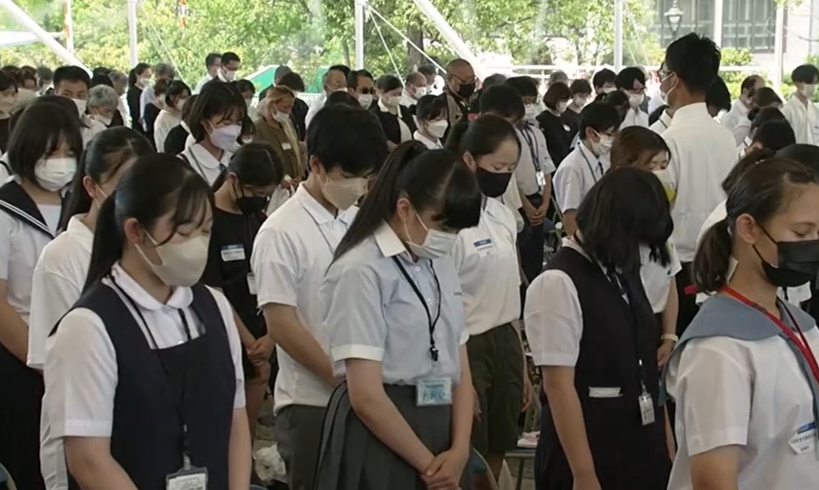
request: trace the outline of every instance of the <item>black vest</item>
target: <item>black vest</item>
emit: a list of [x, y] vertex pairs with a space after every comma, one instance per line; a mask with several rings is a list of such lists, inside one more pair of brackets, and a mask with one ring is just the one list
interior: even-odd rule
[[[609, 279], [599, 266], [572, 248], [564, 247], [550, 261], [545, 270], [560, 270], [569, 276], [576, 288], [582, 312], [583, 329], [578, 360], [575, 367], [575, 384], [583, 411], [588, 440], [594, 461], [597, 475], [603, 490], [665, 490], [671, 466], [665, 441], [664, 410], [659, 404], [659, 374], [656, 356], [660, 332], [638, 272], [620, 274], [623, 290]], [[548, 403], [545, 397], [536, 467], [539, 487], [559, 490], [572, 488], [571, 471], [557, 436]], [[655, 422], [643, 428], [638, 400], [641, 393], [641, 378], [655, 402]], [[613, 398], [591, 398], [589, 388], [612, 388], [621, 387], [621, 396]], [[638, 352], [643, 364], [642, 373], [639, 366]], [[625, 302], [624, 291], [630, 300]]]
[[[187, 343], [160, 350], [152, 350], [138, 323], [116, 291], [100, 282], [83, 295], [74, 308], [86, 308], [97, 314], [102, 320], [116, 352], [118, 379], [114, 403], [113, 425], [111, 437], [111, 454], [140, 490], [165, 490], [167, 475], [179, 471], [183, 466], [182, 431], [177, 408], [185, 385], [185, 398], [182, 407], [188, 431], [189, 455], [193, 466], [208, 468], [208, 490], [223, 490], [228, 488], [228, 459], [236, 381], [235, 370], [225, 326], [213, 295], [201, 284], [194, 285], [192, 309], [204, 324], [203, 334]], [[72, 479], [70, 489], [80, 489]], [[163, 364], [169, 373], [166, 377]]]

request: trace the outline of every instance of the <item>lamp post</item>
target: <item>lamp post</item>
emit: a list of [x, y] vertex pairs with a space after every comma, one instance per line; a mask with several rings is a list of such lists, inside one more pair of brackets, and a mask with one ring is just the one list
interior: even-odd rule
[[676, 40], [678, 32], [684, 13], [679, 7], [678, 0], [674, 0], [671, 7], [669, 9], [664, 15], [671, 28], [672, 34], [672, 40]]

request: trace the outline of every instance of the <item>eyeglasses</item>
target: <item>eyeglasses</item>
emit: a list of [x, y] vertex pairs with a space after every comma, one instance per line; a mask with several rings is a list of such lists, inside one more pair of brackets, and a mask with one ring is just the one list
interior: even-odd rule
[[472, 77], [467, 80], [462, 79], [456, 75], [450, 75], [454, 78], [463, 84], [473, 84], [477, 82], [477, 77], [473, 75]]
[[366, 94], [375, 95], [376, 92], [374, 88], [362, 88], [361, 90], [360, 88], [360, 93], [366, 95]]

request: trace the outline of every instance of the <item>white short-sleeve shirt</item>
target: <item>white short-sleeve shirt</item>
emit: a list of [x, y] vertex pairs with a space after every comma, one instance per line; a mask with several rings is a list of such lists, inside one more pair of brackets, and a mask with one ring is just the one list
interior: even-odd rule
[[170, 131], [181, 123], [181, 118], [165, 109], [162, 109], [154, 122], [154, 141], [158, 152], [163, 152], [165, 141]]
[[520, 276], [516, 245], [517, 230], [515, 220], [511, 211], [498, 201], [486, 198], [485, 206], [481, 213], [480, 221], [477, 227], [462, 230], [459, 234], [453, 250], [453, 260], [460, 279], [463, 292], [463, 302], [466, 315], [467, 329], [470, 336], [478, 335], [519, 318], [521, 309], [519, 288], [520, 284]]
[[793, 96], [782, 106], [782, 112], [786, 119], [791, 125], [794, 131], [796, 139], [796, 143], [803, 144], [810, 144], [814, 145], [819, 143], [819, 108], [812, 101], [806, 105], [801, 102], [797, 97]]
[[[667, 376], [668, 391], [677, 402], [676, 432], [679, 446], [668, 486], [668, 490], [691, 490], [690, 457], [726, 446], [741, 446], [737, 483], [741, 490], [815, 489], [819, 478], [819, 463], [814, 449], [799, 453], [788, 444], [804, 428], [814, 422], [813, 399], [805, 374], [800, 368], [796, 357], [783, 339], [778, 336], [760, 341], [746, 341], [723, 337], [715, 337], [691, 340], [680, 356], [672, 357]], [[819, 330], [814, 328], [804, 333], [814, 353], [819, 351]]]
[[623, 121], [619, 129], [622, 129], [633, 126], [638, 126], [648, 128], [649, 126], [649, 119], [648, 114], [639, 108], [629, 108]]
[[418, 131], [415, 131], [414, 135], [414, 139], [421, 142], [429, 149], [433, 150], [438, 149], [444, 148], [439, 138], [434, 140], [428, 138], [422, 134]]
[[663, 134], [669, 127], [673, 118], [668, 114], [668, 110], [664, 110], [660, 116], [650, 127], [651, 130], [658, 134]]
[[[257, 285], [257, 299], [260, 308], [273, 303], [295, 307], [298, 320], [316, 339], [329, 355], [329, 339], [323, 327], [322, 310], [317, 294], [336, 247], [355, 217], [358, 208], [353, 207], [334, 216], [315, 199], [302, 184], [297, 190], [293, 197], [280, 206], [263, 224], [254, 242], [251, 264]], [[331, 395], [331, 387], [295, 361], [280, 347], [277, 351], [279, 369], [275, 389], [275, 411], [293, 404], [325, 407]]]
[[649, 249], [644, 246], [640, 246], [641, 262], [640, 274], [646, 295], [650, 303], [655, 314], [663, 312], [666, 308], [671, 282], [675, 280], [675, 277], [682, 269], [676, 250], [672, 242], [668, 241], [667, 246], [670, 258], [670, 262], [666, 267], [656, 261], [651, 259]]
[[516, 224], [516, 228], [518, 232], [522, 231], [524, 227], [524, 221], [520, 211], [522, 207], [522, 200], [520, 196], [520, 193], [514, 173], [513, 173], [506, 190], [502, 196], [497, 199], [504, 204], [507, 208], [511, 210], [515, 219]]
[[554, 177], [554, 192], [558, 206], [563, 213], [578, 209], [581, 202], [597, 181], [608, 171], [610, 164], [606, 156], [599, 158], [581, 141], [575, 148], [562, 162]]
[[186, 148], [182, 154], [187, 160], [189, 165], [207, 181], [209, 185], [212, 185], [229, 163], [234, 153], [223, 151], [220, 159], [215, 158], [212, 154], [199, 143]]
[[521, 129], [515, 128], [521, 147], [521, 152], [519, 160], [514, 172], [515, 177], [522, 196], [529, 196], [542, 193], [542, 186], [538, 181], [537, 168], [541, 171], [545, 177], [555, 172], [555, 166], [551, 158], [543, 132], [535, 124], [528, 123]]
[[87, 116], [83, 114], [82, 118], [83, 122], [86, 125], [81, 127], [81, 134], [83, 141], [83, 145], [86, 146], [91, 140], [95, 136], [101, 132], [107, 129], [102, 123]]

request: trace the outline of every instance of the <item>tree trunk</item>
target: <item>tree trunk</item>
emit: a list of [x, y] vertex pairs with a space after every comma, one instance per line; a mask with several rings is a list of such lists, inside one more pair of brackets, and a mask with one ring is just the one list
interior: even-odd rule
[[[408, 26], [407, 33], [407, 37], [416, 45], [422, 49], [424, 49], [424, 39], [423, 24], [422, 20], [419, 16], [415, 16]], [[407, 47], [407, 64], [410, 70], [415, 71], [419, 66], [427, 63], [426, 58], [412, 46], [408, 44]]]
[[344, 54], [346, 66], [351, 67], [353, 66], [351, 62], [351, 59], [350, 50], [347, 38], [342, 39], [342, 46]]

